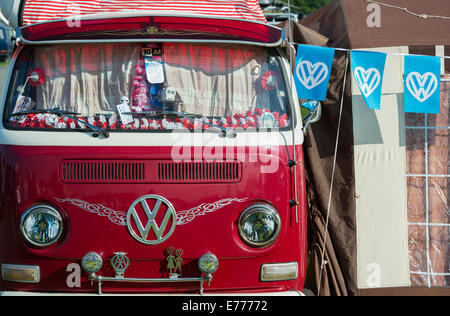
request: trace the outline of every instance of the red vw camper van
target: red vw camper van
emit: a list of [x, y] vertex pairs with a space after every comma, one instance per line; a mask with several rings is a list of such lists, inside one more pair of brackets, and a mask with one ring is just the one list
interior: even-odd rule
[[[300, 111], [288, 61], [284, 53], [281, 30], [258, 20], [199, 13], [148, 11], [110, 12], [80, 15], [78, 19], [59, 18], [27, 23], [18, 29], [18, 46], [12, 59], [0, 110], [0, 259], [1, 267], [0, 292], [4, 295], [15, 293], [147, 294], [301, 294], [306, 271], [306, 205], [302, 148], [303, 132]], [[23, 20], [33, 13], [25, 0]]]

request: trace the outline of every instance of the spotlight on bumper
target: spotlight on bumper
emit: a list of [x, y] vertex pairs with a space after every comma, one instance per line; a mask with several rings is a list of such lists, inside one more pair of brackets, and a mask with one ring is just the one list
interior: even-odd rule
[[99, 271], [102, 267], [103, 263], [103, 260], [100, 255], [94, 252], [89, 252], [82, 258], [81, 265], [84, 271], [90, 274], [94, 274]]
[[201, 272], [207, 275], [210, 275], [217, 271], [219, 264], [219, 262], [217, 258], [214, 254], [209, 253], [204, 255], [198, 260], [198, 267]]

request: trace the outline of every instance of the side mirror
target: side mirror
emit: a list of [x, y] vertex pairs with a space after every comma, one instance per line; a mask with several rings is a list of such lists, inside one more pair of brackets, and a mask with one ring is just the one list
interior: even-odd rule
[[300, 104], [302, 107], [307, 109], [309, 112], [305, 117], [303, 120], [304, 130], [305, 135], [306, 133], [307, 127], [311, 124], [320, 121], [322, 114], [322, 106], [321, 102], [317, 101], [311, 101]]

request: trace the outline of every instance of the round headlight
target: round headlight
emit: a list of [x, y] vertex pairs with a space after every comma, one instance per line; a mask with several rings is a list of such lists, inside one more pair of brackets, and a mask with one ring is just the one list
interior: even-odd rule
[[23, 214], [21, 220], [21, 230], [24, 237], [28, 242], [36, 246], [41, 247], [49, 246], [57, 242], [61, 235], [63, 230], [63, 221], [61, 215], [52, 207], [44, 205], [39, 205], [30, 209]]
[[243, 212], [239, 221], [239, 233], [242, 239], [248, 244], [253, 247], [264, 247], [273, 243], [279, 235], [281, 223], [280, 216], [276, 210], [268, 205], [260, 204], [252, 206]]

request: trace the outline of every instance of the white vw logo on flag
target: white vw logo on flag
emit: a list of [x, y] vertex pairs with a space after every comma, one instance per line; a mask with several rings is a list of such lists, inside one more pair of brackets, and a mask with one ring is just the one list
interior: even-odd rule
[[[160, 196], [154, 195], [148, 195], [140, 198], [133, 203], [130, 207], [126, 219], [128, 230], [133, 237], [140, 242], [146, 244], [153, 245], [161, 243], [168, 239], [174, 232], [177, 222], [177, 215], [175, 210], [171, 203], [166, 199]], [[142, 223], [136, 208], [139, 204], [143, 212], [147, 218], [147, 222], [145, 226]], [[165, 214], [160, 224], [157, 223], [157, 214], [165, 208]], [[153, 209], [151, 212], [148, 202], [154, 203]], [[149, 238], [150, 229], [152, 230], [154, 235], [153, 237]], [[165, 231], [171, 221], [171, 225], [168, 232]], [[134, 229], [131, 221], [132, 219], [136, 229]]]
[[438, 86], [438, 80], [435, 74], [428, 72], [422, 75], [417, 72], [412, 72], [407, 76], [406, 83], [407, 88], [410, 92], [418, 101], [422, 103], [429, 99], [435, 92]]
[[306, 88], [310, 90], [318, 86], [325, 81], [327, 77], [329, 72], [328, 68], [326, 64], [322, 62], [318, 62], [313, 64], [309, 61], [303, 61], [298, 64], [296, 71], [299, 80]]
[[358, 85], [360, 88], [364, 96], [369, 97], [378, 87], [381, 82], [381, 76], [379, 71], [375, 68], [370, 68], [367, 70], [361, 67], [356, 67], [354, 71], [354, 76]]

